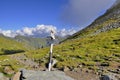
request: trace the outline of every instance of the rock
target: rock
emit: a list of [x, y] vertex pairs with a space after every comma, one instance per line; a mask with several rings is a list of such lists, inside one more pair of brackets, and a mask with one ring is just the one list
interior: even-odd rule
[[104, 75], [100, 77], [100, 80], [111, 80], [109, 76], [108, 75]]
[[12, 78], [11, 80], [20, 80], [21, 72], [17, 72]]
[[0, 80], [9, 80], [9, 78], [5, 77], [2, 72], [1, 74], [0, 72]]
[[116, 71], [119, 75], [120, 73], [120, 69], [116, 69]]
[[22, 70], [21, 71], [22, 77], [26, 79], [33, 75], [35, 72], [36, 71], [31, 70], [27, 71], [29, 70], [24, 69]]
[[120, 80], [118, 79], [119, 77], [119, 76], [113, 73], [109, 73], [111, 72], [107, 73], [106, 73], [101, 76], [100, 79], [101, 80]]
[[76, 72], [78, 71], [78, 68], [74, 68], [73, 71]]
[[120, 69], [115, 69], [117, 70], [108, 70], [113, 73], [120, 74]]
[[3, 78], [3, 75], [4, 74], [0, 73], [0, 79]]
[[12, 67], [6, 66], [4, 69], [4, 73], [9, 74], [14, 74], [14, 71], [10, 68]]
[[[23, 76], [22, 80], [73, 80], [75, 80], [70, 77], [65, 75], [65, 73], [60, 71], [39, 71], [27, 70], [23, 69], [25, 70], [22, 70], [23, 75], [22, 78]], [[23, 79], [23, 78], [24, 78], [25, 79]]]
[[79, 67], [77, 68], [82, 68], [84, 66], [81, 64], [77, 66]]
[[52, 61], [52, 66], [54, 66], [58, 61], [57, 60], [53, 58]]
[[63, 69], [64, 73], [65, 71], [69, 71], [70, 69], [66, 66], [65, 65]]
[[108, 62], [105, 62], [101, 63], [101, 66], [109, 66], [109, 63]]

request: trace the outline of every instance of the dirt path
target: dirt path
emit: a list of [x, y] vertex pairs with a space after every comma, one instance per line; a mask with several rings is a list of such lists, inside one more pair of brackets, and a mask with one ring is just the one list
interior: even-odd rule
[[100, 80], [98, 75], [97, 75], [92, 72], [86, 72], [78, 70], [79, 71], [66, 71], [65, 73], [69, 76], [75, 79], [76, 80]]
[[16, 60], [20, 62], [20, 63], [26, 65], [24, 66], [34, 68], [38, 69], [39, 68], [39, 64], [30, 59], [29, 59], [23, 54], [18, 55], [20, 54], [16, 55], [11, 55], [11, 58]]

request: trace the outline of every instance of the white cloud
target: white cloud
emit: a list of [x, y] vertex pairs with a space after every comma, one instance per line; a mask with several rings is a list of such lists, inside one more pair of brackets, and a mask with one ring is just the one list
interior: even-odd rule
[[0, 28], [0, 33], [4, 35], [5, 36], [10, 37], [14, 37], [18, 35], [26, 36], [39, 37], [46, 37], [50, 35], [50, 31], [53, 30], [56, 34], [57, 35], [63, 37], [69, 35], [71, 35], [77, 31], [73, 29], [65, 30], [67, 29], [57, 30], [57, 28], [55, 26], [51, 25], [37, 25], [36, 27], [28, 28], [30, 27], [25, 27], [21, 30], [11, 31], [13, 30], [1, 30]]
[[34, 28], [33, 29], [32, 34], [33, 32], [34, 36], [39, 37], [43, 37], [50, 34], [50, 31], [53, 30], [55, 32], [57, 32], [57, 28], [55, 26], [49, 25], [38, 25]]
[[57, 34], [61, 36], [62, 37], [69, 35], [71, 35], [75, 33], [77, 31], [72, 29], [66, 30], [67, 29], [63, 29], [61, 30], [57, 33]]
[[0, 33], [4, 35], [5, 36], [10, 37], [14, 37], [18, 34], [14, 33], [14, 31], [8, 30], [1, 30], [0, 28]]
[[34, 30], [31, 28], [26, 27], [21, 31], [25, 34], [23, 35], [33, 35], [32, 31]]

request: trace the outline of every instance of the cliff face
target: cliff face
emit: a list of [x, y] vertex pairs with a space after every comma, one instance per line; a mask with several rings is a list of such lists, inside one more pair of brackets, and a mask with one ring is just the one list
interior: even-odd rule
[[91, 24], [82, 30], [74, 34], [73, 36], [69, 37], [69, 39], [74, 39], [80, 37], [84, 37], [82, 36], [97, 34], [101, 32], [104, 32], [110, 30], [114, 28], [116, 28], [120, 27], [120, 1], [118, 0], [116, 2], [111, 8], [106, 11], [106, 13], [98, 18]]

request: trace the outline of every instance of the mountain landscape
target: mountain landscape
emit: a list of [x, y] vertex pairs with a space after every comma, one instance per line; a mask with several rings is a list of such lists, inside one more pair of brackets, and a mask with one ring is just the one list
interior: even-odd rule
[[32, 49], [39, 49], [47, 46], [47, 41], [46, 40], [48, 39], [44, 38], [35, 38], [22, 36], [17, 36], [13, 39], [16, 40], [18, 42], [23, 43], [21, 44], [25, 44], [23, 45], [27, 47], [25, 48]]
[[[110, 74], [110, 76], [114, 76], [114, 80], [120, 80], [120, 3], [117, 2], [114, 6], [107, 10], [105, 14], [96, 19], [95, 21], [85, 28], [70, 36], [66, 39], [62, 40], [59, 44], [54, 45], [53, 54], [53, 58], [58, 62], [52, 67], [56, 70], [65, 71], [67, 75], [71, 76], [72, 77], [76, 80], [88, 80], [92, 77], [96, 76], [106, 75]], [[49, 46], [45, 46], [46, 44], [46, 39], [32, 38], [20, 36], [17, 36], [13, 39], [0, 35], [0, 72], [4, 73], [7, 77], [11, 77], [14, 73], [18, 71], [22, 68], [36, 70], [44, 70], [48, 67], [45, 65], [47, 65], [49, 57]], [[90, 75], [88, 78], [80, 75], [77, 74], [79, 73], [86, 75], [88, 74]], [[96, 79], [91, 79], [94, 80], [99, 80], [98, 78]], [[92, 76], [90, 74], [94, 74]]]

